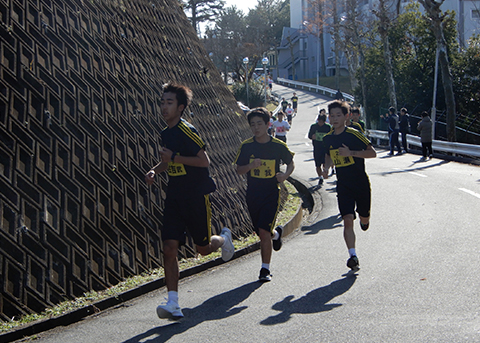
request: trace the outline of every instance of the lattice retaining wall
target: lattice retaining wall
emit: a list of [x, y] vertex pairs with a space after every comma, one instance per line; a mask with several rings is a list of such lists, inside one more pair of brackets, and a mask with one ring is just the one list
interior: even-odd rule
[[[160, 229], [162, 222], [165, 176], [153, 187], [146, 187], [143, 174], [158, 162], [159, 133], [163, 127], [159, 106], [161, 85], [171, 79], [187, 84], [194, 91], [194, 101], [185, 117], [198, 128], [206, 142], [211, 160], [211, 171], [219, 187], [212, 200], [215, 227], [219, 230], [225, 223], [239, 236], [252, 232], [244, 201], [245, 182], [235, 174], [231, 165], [240, 142], [251, 134], [233, 97], [222, 81], [177, 2], [173, 0], [0, 0], [0, 290], [0, 317], [3, 321], [25, 313], [42, 311], [45, 307], [82, 294], [86, 291], [103, 289], [129, 276], [162, 265]], [[192, 256], [194, 249], [188, 244], [182, 251], [183, 256]]]

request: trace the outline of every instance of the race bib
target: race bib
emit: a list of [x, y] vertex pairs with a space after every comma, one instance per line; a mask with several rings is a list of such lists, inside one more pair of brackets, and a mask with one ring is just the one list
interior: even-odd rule
[[[262, 158], [260, 167], [250, 170], [250, 176], [256, 178], [266, 179], [273, 178], [275, 175], [275, 160], [263, 160]], [[252, 163], [254, 159], [250, 159], [250, 163]]]
[[352, 165], [355, 163], [353, 157], [349, 156], [340, 156], [339, 151], [338, 149], [333, 149], [331, 150], [330, 151], [330, 155], [335, 166], [338, 167], [344, 167]]
[[168, 175], [173, 177], [178, 176], [182, 176], [187, 174], [186, 171], [184, 164], [178, 163], [169, 162], [167, 171]]
[[282, 126], [278, 126], [280, 127], [276, 127], [275, 129], [277, 133], [281, 133], [285, 132], [285, 128]]
[[323, 137], [328, 133], [316, 132], [315, 139], [317, 141], [323, 141]]

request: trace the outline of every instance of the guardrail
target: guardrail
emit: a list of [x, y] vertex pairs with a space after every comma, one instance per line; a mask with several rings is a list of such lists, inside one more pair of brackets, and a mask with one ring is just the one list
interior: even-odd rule
[[[337, 91], [329, 88], [308, 83], [295, 81], [287, 79], [281, 78], [277, 78], [276, 83], [287, 86], [296, 88], [307, 89], [310, 91], [315, 91], [316, 93], [321, 92], [325, 95], [327, 94], [333, 98], [335, 98]], [[354, 96], [350, 95], [351, 94], [342, 93], [344, 98], [349, 101], [354, 102], [355, 100]]]
[[[463, 143], [449, 142], [444, 141], [432, 140], [432, 146], [433, 150], [452, 153], [455, 154], [474, 157], [480, 157], [480, 145], [467, 144]], [[384, 131], [374, 130], [367, 130], [366, 135], [371, 138], [377, 139], [377, 145], [380, 145], [380, 140], [389, 140], [388, 132]], [[420, 137], [408, 134], [407, 135], [407, 139], [408, 145], [414, 145], [412, 146], [422, 147]], [[401, 135], [399, 138], [401, 142]]]

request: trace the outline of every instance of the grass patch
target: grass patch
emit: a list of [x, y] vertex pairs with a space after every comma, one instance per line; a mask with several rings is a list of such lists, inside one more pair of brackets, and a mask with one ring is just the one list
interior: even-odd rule
[[[158, 268], [127, 279], [114, 286], [102, 291], [91, 291], [86, 293], [81, 297], [75, 299], [62, 302], [51, 308], [48, 308], [39, 314], [32, 314], [23, 316], [18, 319], [13, 318], [8, 322], [4, 322], [0, 323], [0, 333], [4, 333], [24, 325], [39, 320], [43, 320], [55, 317], [90, 305], [98, 301], [115, 296], [146, 283], [156, 280], [164, 276], [164, 272], [163, 268]], [[277, 217], [276, 225], [284, 225], [294, 216], [302, 202], [301, 197], [293, 186], [288, 182], [284, 182], [289, 194], [286, 202]], [[198, 257], [179, 260], [180, 270], [184, 270], [189, 268], [215, 259], [221, 256], [220, 250], [207, 256], [198, 255]], [[255, 243], [259, 240], [257, 235], [253, 234], [233, 242], [236, 250], [242, 249]]]

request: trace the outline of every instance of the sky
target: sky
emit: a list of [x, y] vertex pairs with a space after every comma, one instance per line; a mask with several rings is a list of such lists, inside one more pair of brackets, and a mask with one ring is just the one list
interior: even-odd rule
[[[235, 5], [238, 9], [243, 11], [244, 15], [248, 14], [249, 10], [255, 8], [258, 2], [258, 0], [240, 0], [242, 1], [234, 0], [225, 0], [225, 8], [228, 7]], [[202, 36], [205, 31], [205, 24], [201, 23], [200, 26], [200, 32], [202, 32]], [[212, 22], [208, 25], [213, 26]]]
[[258, 0], [240, 0], [242, 1], [234, 0], [226, 0], [225, 3], [225, 7], [230, 7], [234, 5], [236, 5], [236, 7], [244, 12], [244, 14], [248, 14], [249, 10], [250, 9], [254, 9], [258, 2]]

